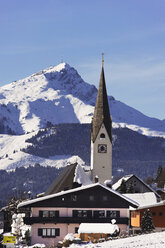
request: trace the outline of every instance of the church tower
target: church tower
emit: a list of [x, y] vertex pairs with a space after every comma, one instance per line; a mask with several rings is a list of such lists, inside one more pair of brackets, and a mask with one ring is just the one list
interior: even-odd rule
[[112, 177], [112, 122], [110, 114], [108, 101], [105, 81], [103, 64], [104, 62], [103, 57], [102, 60], [102, 67], [99, 85], [94, 114], [92, 121], [91, 128], [91, 165], [93, 181], [94, 183], [98, 177], [98, 182], [104, 183], [106, 179], [107, 180], [110, 180]]

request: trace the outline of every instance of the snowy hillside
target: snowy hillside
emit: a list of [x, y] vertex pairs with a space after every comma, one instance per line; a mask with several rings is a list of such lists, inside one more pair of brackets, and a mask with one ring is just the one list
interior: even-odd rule
[[58, 156], [54, 156], [47, 158], [31, 155], [27, 153], [22, 152], [21, 149], [26, 148], [29, 144], [24, 141], [28, 138], [31, 138], [35, 133], [34, 131], [33, 133], [22, 135], [15, 136], [9, 135], [0, 135], [0, 148], [1, 146], [0, 153], [0, 169], [7, 170], [15, 169], [22, 166], [27, 167], [30, 165], [34, 165], [33, 166], [37, 163], [41, 165], [42, 166], [52, 166], [58, 168], [60, 168], [65, 166], [67, 165], [65, 164], [78, 162], [80, 165], [84, 165], [84, 161], [77, 156], [65, 155]]
[[[26, 78], [4, 86], [0, 88], [0, 133], [11, 133], [21, 134], [31, 132], [45, 127], [51, 122], [52, 124], [65, 123], [90, 123], [93, 114], [95, 102], [96, 100], [97, 90], [95, 86], [84, 82], [83, 80], [74, 68], [65, 63], [62, 63], [57, 66], [51, 67], [41, 71]], [[147, 117], [138, 111], [111, 97], [109, 97], [110, 110], [111, 112], [114, 127], [126, 127], [150, 136], [165, 136], [165, 120], [162, 121], [154, 118]]]
[[71, 244], [70, 248], [136, 248], [140, 247], [145, 248], [164, 248], [165, 246], [165, 232], [156, 232], [158, 233], [153, 233], [149, 234], [139, 235], [134, 237], [124, 238], [123, 239], [121, 238], [117, 240], [114, 240], [101, 243], [94, 244], [80, 245]]

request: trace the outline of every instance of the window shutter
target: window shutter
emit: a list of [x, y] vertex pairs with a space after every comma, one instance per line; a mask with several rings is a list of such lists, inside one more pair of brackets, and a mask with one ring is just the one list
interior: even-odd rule
[[38, 230], [38, 236], [42, 236], [42, 229], [40, 227]]
[[56, 236], [60, 236], [60, 229], [58, 228], [56, 229], [55, 230], [55, 234]]
[[88, 210], [87, 212], [87, 216], [88, 218], [92, 218], [92, 210]]
[[72, 216], [75, 217], [77, 217], [77, 210], [73, 210], [72, 212]]
[[39, 217], [43, 217], [43, 211], [40, 210], [39, 213]]
[[58, 218], [59, 216], [59, 211], [55, 211], [55, 217]]
[[116, 211], [116, 217], [119, 218], [120, 216], [120, 211]]

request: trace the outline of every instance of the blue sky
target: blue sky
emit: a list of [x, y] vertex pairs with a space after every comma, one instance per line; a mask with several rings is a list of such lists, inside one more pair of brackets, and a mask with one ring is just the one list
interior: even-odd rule
[[86, 82], [93, 84], [98, 85], [101, 67], [101, 53], [105, 52], [105, 72], [108, 94], [150, 116], [165, 119], [165, 20], [165, 0], [27, 0], [0, 0], [0, 86], [25, 77], [33, 73], [50, 66], [59, 64], [62, 60], [68, 63], [75, 68]]

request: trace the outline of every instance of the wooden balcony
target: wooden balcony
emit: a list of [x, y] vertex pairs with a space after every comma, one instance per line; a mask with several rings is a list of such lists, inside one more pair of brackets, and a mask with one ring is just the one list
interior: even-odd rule
[[125, 217], [115, 218], [94, 218], [76, 217], [60, 217], [56, 218], [54, 217], [50, 218], [46, 217], [25, 217], [24, 219], [24, 223], [28, 225], [31, 225], [37, 223], [44, 223], [42, 224], [51, 223], [55, 223], [53, 224], [62, 223], [68, 223], [66, 224], [75, 223], [107, 223], [111, 223], [111, 220], [114, 219], [116, 220], [116, 224], [124, 224], [128, 225], [129, 223], [129, 218]]

